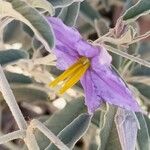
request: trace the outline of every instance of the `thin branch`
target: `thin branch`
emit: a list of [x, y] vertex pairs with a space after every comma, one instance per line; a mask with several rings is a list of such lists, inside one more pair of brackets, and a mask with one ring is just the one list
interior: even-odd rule
[[129, 43], [127, 44], [129, 45], [140, 41], [141, 40], [142, 40], [150, 36], [150, 31], [146, 32], [146, 33], [139, 36], [134, 39]]
[[24, 140], [29, 150], [40, 150], [40, 149], [37, 143], [35, 136], [34, 137], [33, 131], [34, 129], [30, 126], [28, 126], [26, 133], [26, 138], [25, 136]]
[[70, 150], [60, 139], [56, 136], [43, 124], [39, 121], [34, 119], [34, 120], [31, 121], [31, 127], [32, 125], [35, 129], [35, 127], [40, 130], [43, 134], [49, 138], [52, 142], [53, 143], [61, 150]]
[[2, 68], [0, 64], [0, 89], [2, 93], [5, 100], [9, 107], [11, 112], [12, 112], [12, 114], [14, 117], [20, 129], [26, 129], [27, 127], [26, 121], [25, 120], [17, 103], [11, 89], [10, 88], [9, 84], [5, 76]]
[[13, 140], [21, 138], [22, 140], [24, 138], [26, 134], [25, 130], [17, 130], [19, 131], [15, 131], [11, 133], [9, 133], [0, 137], [0, 144], [2, 144]]
[[107, 49], [112, 52], [123, 57], [128, 59], [139, 64], [147, 67], [150, 68], [150, 62], [144, 60], [139, 58], [126, 53], [127, 52], [124, 52], [120, 50], [119, 50], [107, 45], [105, 45], [106, 49]]

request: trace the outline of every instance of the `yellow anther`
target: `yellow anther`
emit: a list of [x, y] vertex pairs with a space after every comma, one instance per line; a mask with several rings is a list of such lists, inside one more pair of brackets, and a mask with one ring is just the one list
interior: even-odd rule
[[68, 89], [70, 88], [80, 80], [80, 79], [89, 67], [90, 66], [90, 62], [89, 59], [85, 57], [80, 57], [82, 58], [78, 59], [78, 61], [70, 67], [63, 73], [59, 76], [53, 81], [48, 85], [52, 87], [53, 87], [57, 85], [59, 82], [64, 81], [64, 86], [60, 89], [59, 93], [62, 94]]
[[78, 68], [82, 66], [80, 63], [75, 63], [77, 64], [72, 65], [69, 69], [64, 72], [53, 81], [49, 84], [50, 87], [54, 87], [55, 86], [60, 82], [64, 80], [70, 76], [70, 74], [71, 76], [73, 72], [74, 73]]
[[89, 67], [89, 64], [87, 64], [83, 66], [79, 68], [80, 69], [76, 72], [77, 73], [73, 75], [75, 76], [70, 77], [65, 83], [63, 87], [59, 90], [59, 94], [62, 94], [67, 90], [77, 83], [86, 71]]

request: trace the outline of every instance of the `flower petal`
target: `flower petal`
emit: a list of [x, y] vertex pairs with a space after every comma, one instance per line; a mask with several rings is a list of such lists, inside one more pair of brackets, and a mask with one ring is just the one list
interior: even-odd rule
[[95, 69], [99, 69], [99, 66], [105, 65], [110, 66], [111, 65], [112, 57], [111, 56], [103, 46], [99, 46], [99, 54], [96, 56], [92, 58], [91, 62], [91, 66], [94, 70], [95, 67]]
[[77, 43], [81, 38], [80, 34], [79, 33], [76, 29], [66, 26], [61, 20], [61, 19], [53, 17], [47, 17], [48, 20], [51, 24], [54, 31], [55, 36], [56, 38], [55, 42], [56, 44], [54, 52], [57, 58], [57, 67], [62, 70], [65, 70], [71, 66], [77, 60], [78, 56], [79, 56], [77, 50], [76, 52], [75, 46]]
[[81, 81], [81, 83], [84, 89], [85, 95], [85, 104], [87, 105], [88, 111], [90, 114], [94, 112], [97, 108], [99, 108], [100, 105], [102, 101], [100, 96], [97, 95], [97, 93], [94, 83], [91, 78], [91, 74], [90, 70], [87, 70], [85, 74], [80, 81]]
[[[68, 50], [69, 49], [71, 49], [67, 52], [71, 54], [72, 54], [72, 52], [76, 51], [75, 48], [76, 43], [81, 39], [82, 39], [81, 35], [79, 33], [75, 28], [69, 27], [64, 24], [61, 19], [53, 17], [49, 17], [47, 18], [51, 25], [54, 31], [54, 32], [56, 39], [56, 46], [60, 44], [61, 42], [61, 44], [66, 46]], [[75, 51], [72, 51], [73, 50]]]
[[57, 49], [59, 50], [55, 50], [55, 54], [57, 58], [57, 63], [56, 64], [57, 68], [59, 68], [61, 70], [65, 70], [69, 68], [70, 66], [76, 62], [77, 58], [68, 54], [69, 53], [64, 53], [61, 48], [61, 50]]
[[140, 111], [140, 109], [130, 90], [127, 87], [120, 77], [109, 67], [107, 66], [102, 66], [98, 68], [100, 69], [95, 70], [91, 70], [91, 76], [92, 80], [97, 92], [96, 94], [100, 96], [104, 100], [112, 104], [117, 105], [126, 109], [134, 111]]
[[76, 49], [79, 54], [79, 55], [89, 57], [87, 58], [91, 58], [97, 55], [98, 55], [99, 51], [99, 48], [95, 46], [94, 46], [86, 41], [82, 39], [81, 40], [80, 39], [76, 45]]

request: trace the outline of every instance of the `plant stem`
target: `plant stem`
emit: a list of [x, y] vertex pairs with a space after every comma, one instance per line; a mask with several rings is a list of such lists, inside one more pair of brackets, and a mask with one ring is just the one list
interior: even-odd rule
[[34, 119], [34, 120], [31, 121], [31, 126], [36, 127], [38, 129], [46, 136], [61, 150], [69, 150], [69, 148], [56, 136], [43, 124], [39, 121]]
[[11, 89], [10, 88], [9, 84], [5, 76], [2, 68], [0, 64], [0, 89], [2, 93], [5, 100], [9, 107], [11, 112], [12, 112], [12, 114], [14, 117], [20, 129], [26, 129], [27, 127], [26, 121], [25, 120], [17, 103]]
[[119, 50], [107, 45], [105, 45], [106, 49], [107, 49], [112, 52], [123, 57], [128, 59], [139, 64], [147, 67], [150, 68], [150, 62], [144, 60], [139, 58], [126, 53], [127, 52], [124, 52], [120, 50]]
[[34, 128], [32, 126], [28, 126], [26, 133], [26, 138], [25, 136], [24, 140], [29, 150], [40, 150], [39, 146], [38, 146], [37, 142], [33, 133]]
[[26, 134], [25, 130], [17, 130], [19, 131], [15, 131], [11, 133], [9, 133], [0, 137], [0, 144], [1, 144], [11, 141], [15, 139], [21, 138], [22, 140], [26, 135]]
[[129, 45], [140, 41], [150, 36], [150, 31], [147, 32], [137, 37], [135, 38], [137, 39], [133, 39], [130, 43], [127, 44]]

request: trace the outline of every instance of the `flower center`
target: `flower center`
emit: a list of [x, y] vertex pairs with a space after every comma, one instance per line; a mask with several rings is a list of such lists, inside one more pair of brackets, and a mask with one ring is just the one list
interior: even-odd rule
[[90, 61], [89, 59], [85, 57], [80, 57], [82, 58], [79, 58], [77, 62], [71, 66], [59, 76], [53, 81], [49, 84], [50, 87], [54, 87], [59, 84], [59, 83], [63, 81], [62, 87], [60, 88], [59, 93], [60, 94], [62, 94], [70, 88], [77, 83], [84, 74], [89, 67], [90, 65]]

